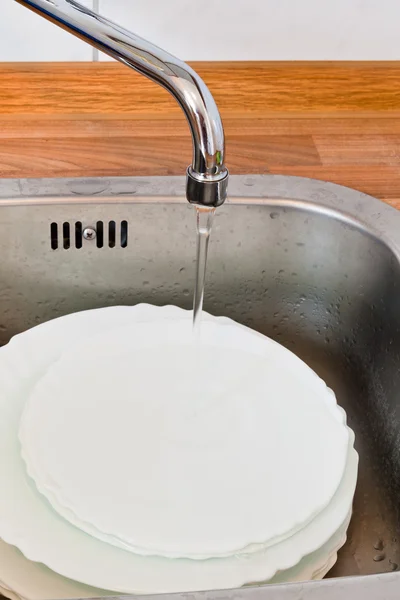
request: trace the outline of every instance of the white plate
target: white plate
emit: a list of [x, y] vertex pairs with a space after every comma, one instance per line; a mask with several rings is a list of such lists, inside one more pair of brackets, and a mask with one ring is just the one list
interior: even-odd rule
[[71, 598], [95, 598], [116, 595], [110, 591], [87, 586], [63, 577], [55, 573], [40, 563], [30, 561], [15, 547], [0, 540], [0, 582], [3, 595], [8, 596], [9, 591], [27, 600], [59, 600]]
[[298, 563], [302, 557], [320, 548], [344, 522], [351, 506], [356, 480], [358, 458], [354, 450], [350, 448], [348, 464], [343, 480], [328, 509], [317, 516], [304, 531], [300, 531], [292, 538], [251, 556], [207, 561], [175, 560], [141, 557], [100, 542], [68, 524], [54, 512], [27, 477], [19, 451], [17, 432], [20, 416], [28, 393], [34, 383], [63, 351], [79, 339], [90, 336], [94, 331], [146, 318], [154, 319], [154, 310], [160, 319], [169, 318], [181, 311], [172, 307], [158, 310], [146, 305], [134, 308], [120, 307], [80, 313], [39, 326], [12, 340], [9, 345], [0, 350], [0, 378], [2, 393], [0, 400], [0, 454], [9, 458], [0, 462], [0, 486], [3, 491], [0, 497], [0, 535], [5, 541], [18, 547], [29, 559], [42, 562], [55, 571], [72, 579], [101, 588], [130, 593], [150, 593], [238, 587], [250, 582], [269, 580], [279, 570], [287, 569]]
[[[102, 597], [116, 595], [112, 592], [93, 588], [67, 579], [53, 572], [43, 565], [28, 560], [14, 547], [0, 540], [0, 593], [11, 600], [59, 600]], [[335, 563], [337, 559], [337, 551], [344, 543], [347, 536], [343, 532], [347, 529], [348, 519], [340, 530], [327, 543], [322, 549], [302, 559], [298, 565], [286, 571], [279, 573], [267, 583], [274, 584], [322, 579]]]
[[[20, 599], [27, 600], [58, 600], [88, 598], [96, 598], [116, 595], [113, 592], [87, 586], [65, 578], [55, 573], [40, 563], [30, 561], [16, 548], [0, 540], [0, 593], [12, 600]], [[326, 574], [336, 561], [338, 549], [344, 544], [346, 537], [345, 533], [350, 519], [350, 514], [341, 527], [327, 543], [319, 550], [303, 558], [295, 567], [277, 574], [269, 583], [273, 584], [320, 579]]]
[[194, 342], [190, 322], [174, 319], [167, 322], [135, 323], [102, 332], [69, 348], [35, 385], [25, 406], [20, 429], [21, 453], [40, 492], [65, 516], [71, 513], [84, 531], [105, 533], [109, 542], [140, 555], [204, 559], [248, 553], [268, 547], [298, 532], [329, 504], [343, 476], [347, 455], [349, 431], [332, 393], [321, 379], [293, 354], [267, 337], [256, 335], [250, 330], [214, 320], [202, 324], [202, 343]]
[[26, 600], [24, 599], [8, 588], [3, 586], [4, 585], [0, 585], [0, 594], [7, 598], [9, 598], [11, 600]]

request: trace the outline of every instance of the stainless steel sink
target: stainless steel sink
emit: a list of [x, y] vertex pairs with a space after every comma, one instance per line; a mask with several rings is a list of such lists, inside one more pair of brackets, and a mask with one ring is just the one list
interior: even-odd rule
[[[400, 591], [400, 511], [400, 213], [370, 197], [336, 185], [304, 179], [275, 176], [231, 177], [230, 201], [219, 209], [211, 240], [205, 302], [205, 309], [215, 314], [227, 315], [276, 339], [308, 362], [334, 389], [356, 435], [356, 446], [360, 455], [360, 473], [348, 541], [328, 579], [322, 582], [250, 588], [235, 591], [191, 594], [197, 598], [259, 597], [289, 600], [311, 599], [398, 598]], [[184, 178], [81, 179], [77, 180], [2, 180], [0, 187], [0, 342], [5, 344], [12, 335], [45, 320], [77, 310], [108, 305], [147, 302], [191, 307], [195, 256], [195, 226], [193, 210], [184, 199]]]

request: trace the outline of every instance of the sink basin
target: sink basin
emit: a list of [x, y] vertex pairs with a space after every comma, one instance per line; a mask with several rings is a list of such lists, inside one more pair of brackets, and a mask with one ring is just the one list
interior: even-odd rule
[[[212, 598], [247, 596], [289, 600], [308, 599], [397, 598], [400, 587], [399, 493], [400, 489], [400, 213], [367, 195], [332, 184], [297, 178], [274, 176], [231, 177], [229, 202], [218, 210], [210, 246], [204, 309], [217, 315], [226, 315], [272, 337], [299, 355], [334, 389], [354, 431], [361, 464], [353, 514], [347, 542], [327, 580], [302, 584], [250, 588], [232, 592], [212, 592]], [[195, 212], [184, 199], [184, 178], [79, 179], [75, 180], [3, 180], [0, 191], [0, 343], [6, 343], [12, 335], [38, 323], [74, 311], [109, 305], [148, 302], [160, 305], [170, 303], [191, 309], [195, 258]]]

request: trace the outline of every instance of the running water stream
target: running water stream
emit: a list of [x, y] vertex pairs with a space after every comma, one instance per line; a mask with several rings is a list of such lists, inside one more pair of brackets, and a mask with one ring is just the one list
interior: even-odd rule
[[209, 240], [214, 218], [215, 208], [208, 208], [200, 206], [196, 206], [197, 251], [196, 262], [196, 274], [193, 305], [193, 330], [195, 335], [199, 335], [201, 324], [201, 319], [204, 295], [204, 288], [206, 272], [208, 248]]

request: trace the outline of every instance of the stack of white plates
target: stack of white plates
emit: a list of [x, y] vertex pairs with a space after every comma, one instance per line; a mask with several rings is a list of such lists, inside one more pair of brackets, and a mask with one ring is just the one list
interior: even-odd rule
[[0, 351], [0, 454], [5, 458], [0, 462], [0, 590], [4, 595], [30, 600], [101, 596], [113, 593], [157, 593], [232, 588], [254, 583], [296, 581], [323, 577], [336, 560], [337, 551], [345, 541], [357, 475], [357, 455], [353, 447], [354, 437], [334, 396], [319, 377], [289, 351], [269, 339], [224, 318], [204, 317], [200, 340], [192, 340], [191, 314], [174, 307], [137, 306], [86, 311], [55, 320], [18, 335]]

